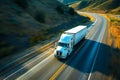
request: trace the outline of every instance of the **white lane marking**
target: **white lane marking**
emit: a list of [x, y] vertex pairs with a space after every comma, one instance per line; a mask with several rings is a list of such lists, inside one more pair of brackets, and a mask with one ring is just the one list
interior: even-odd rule
[[47, 65], [51, 60], [51, 57], [55, 56], [53, 54], [51, 55], [50, 56], [46, 58], [35, 66], [28, 71], [24, 74], [16, 79], [17, 80], [25, 80], [29, 78], [30, 76], [31, 78], [31, 75], [35, 74], [35, 73], [41, 69], [43, 69], [41, 68], [45, 66], [43, 65]]
[[[46, 51], [42, 53], [41, 56], [29, 63], [24, 66], [16, 71], [5, 78], [4, 80], [6, 80], [18, 72], [23, 69], [27, 66], [30, 65], [35, 62], [41, 58], [45, 55], [49, 53], [49, 51]], [[44, 55], [44, 53], [45, 53], [45, 54]]]
[[[25, 50], [25, 53], [29, 53], [25, 55], [20, 57], [15, 60], [9, 63], [5, 67], [9, 66], [9, 65], [11, 65], [11, 64], [15, 63], [23, 58], [29, 56], [30, 54], [35, 53], [36, 51], [39, 51], [40, 49], [47, 45], [51, 44], [52, 42], [49, 43], [48, 44], [44, 45], [41, 47], [34, 50], [29, 50], [29, 49]], [[33, 46], [33, 49], [34, 49], [35, 46]], [[53, 41], [54, 42], [54, 41]], [[31, 48], [30, 48], [31, 49]], [[29, 52], [30, 51], [30, 52]]]
[[[92, 79], [91, 78], [93, 69], [97, 58], [98, 52], [100, 48], [100, 43], [98, 47], [97, 53], [93, 62], [93, 63], [90, 73], [88, 77], [88, 80]], [[101, 43], [103, 38], [104, 32], [105, 34], [106, 27], [105, 27], [103, 33], [103, 34], [101, 34], [102, 39], [101, 37], [100, 42]], [[106, 24], [104, 22], [104, 26], [106, 26]], [[106, 21], [104, 18], [105, 22], [107, 22]], [[103, 18], [103, 17], [102, 16], [102, 18]], [[103, 26], [102, 25], [102, 27], [103, 27]]]
[[[88, 32], [87, 33], [91, 32], [91, 30], [94, 30], [93, 27], [96, 27], [94, 26], [98, 20], [99, 19], [95, 18], [97, 17], [92, 15], [95, 19], [94, 23], [88, 28]], [[88, 34], [88, 36], [90, 35], [92, 34]], [[90, 15], [92, 14], [87, 13]], [[93, 34], [94, 31], [92, 31]]]
[[[99, 29], [98, 27], [95, 31], [93, 28], [93, 26], [91, 26], [88, 30], [89, 32], [86, 37], [88, 39], [90, 39], [92, 40], [97, 32], [98, 28]], [[90, 35], [93, 37], [90, 38]], [[94, 35], [92, 35], [91, 34], [93, 34], [94, 32]], [[97, 19], [96, 16], [95, 18]], [[96, 23], [95, 22], [95, 24], [96, 24]]]

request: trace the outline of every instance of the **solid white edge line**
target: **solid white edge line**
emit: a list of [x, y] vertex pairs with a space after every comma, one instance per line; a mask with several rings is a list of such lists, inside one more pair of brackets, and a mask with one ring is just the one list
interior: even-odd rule
[[[100, 46], [101, 45], [99, 44], [96, 56], [95, 57], [91, 70], [88, 77], [88, 80], [90, 80], [91, 76], [92, 76], [92, 72], [96, 61], [98, 53]], [[102, 34], [104, 35], [106, 28], [105, 26], [104, 33]], [[101, 39], [100, 42], [101, 44], [101, 42], [103, 38], [103, 35]]]
[[23, 69], [28, 65], [32, 64], [34, 62], [42, 57], [47, 54], [49, 53], [45, 53], [48, 51], [44, 51], [46, 52], [42, 52], [46, 54], [43, 54], [38, 58], [34, 60], [30, 63], [26, 64], [26, 66], [25, 66], [24, 66], [16, 71], [5, 78], [2, 80], [6, 80], [10, 77], [18, 72]]
[[[24, 74], [17, 78], [16, 80], [24, 80], [30, 77], [31, 74], [33, 74], [39, 70], [36, 70], [36, 68], [40, 70], [41, 68], [40, 67], [42, 67], [47, 64], [47, 62], [46, 63], [44, 63], [47, 60], [47, 61], [51, 61], [49, 59], [52, 59], [50, 57], [52, 57], [53, 56], [53, 54], [43, 60], [43, 61], [41, 61], [41, 62], [29, 70], [29, 71], [28, 71]], [[34, 69], [34, 72], [33, 72]], [[43, 65], [43, 64], [45, 64]], [[38, 68], [39, 67], [39, 68]]]

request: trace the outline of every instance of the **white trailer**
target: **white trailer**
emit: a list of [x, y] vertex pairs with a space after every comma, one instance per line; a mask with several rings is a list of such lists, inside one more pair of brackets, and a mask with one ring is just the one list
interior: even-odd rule
[[69, 56], [73, 50], [73, 47], [80, 41], [84, 38], [85, 38], [87, 31], [87, 26], [80, 26], [82, 25], [78, 26], [69, 30], [65, 31], [61, 36], [58, 42], [58, 44], [54, 52], [54, 56], [58, 58], [66, 59], [68, 55]]

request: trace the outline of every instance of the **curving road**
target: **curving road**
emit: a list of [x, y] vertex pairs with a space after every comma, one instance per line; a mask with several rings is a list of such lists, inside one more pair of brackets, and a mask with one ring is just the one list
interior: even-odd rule
[[65, 60], [60, 60], [56, 59], [53, 55], [54, 48], [52, 47], [48, 50], [46, 51], [42, 54], [34, 58], [23, 64], [21, 64], [21, 67], [9, 75], [4, 78], [6, 80], [11, 80], [15, 79], [20, 80], [57, 80], [105, 80], [109, 78], [109, 70], [108, 65], [109, 65], [108, 61], [109, 55], [109, 46], [107, 46], [107, 22], [105, 18], [101, 16], [94, 13], [84, 13], [86, 14], [93, 15], [91, 16], [95, 17], [95, 22], [88, 28], [88, 32], [85, 40], [80, 41], [80, 43], [76, 45], [74, 50], [69, 58]]

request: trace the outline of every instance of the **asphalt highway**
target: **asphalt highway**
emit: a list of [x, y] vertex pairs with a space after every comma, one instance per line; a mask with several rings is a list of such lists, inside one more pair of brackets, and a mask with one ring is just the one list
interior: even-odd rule
[[53, 54], [54, 50], [54, 47], [52, 47], [47, 50], [40, 55], [36, 56], [36, 57], [31, 59], [25, 63], [20, 65], [10, 74], [4, 77], [3, 75], [3, 79], [6, 80], [15, 80], [13, 79], [22, 80], [104, 80], [108, 79], [109, 75], [108, 65], [109, 65], [108, 61], [109, 55], [109, 46], [107, 46], [107, 22], [105, 18], [97, 14], [93, 13], [86, 13], [84, 14], [88, 14], [94, 17], [95, 19], [94, 23], [88, 28], [88, 30], [85, 40], [80, 41], [79, 44], [76, 45], [73, 52], [72, 53], [66, 60], [62, 60], [55, 58]]

